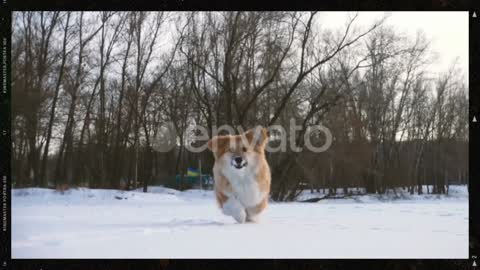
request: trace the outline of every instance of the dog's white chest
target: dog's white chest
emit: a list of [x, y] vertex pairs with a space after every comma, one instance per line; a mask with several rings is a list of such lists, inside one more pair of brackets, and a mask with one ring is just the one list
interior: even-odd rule
[[258, 184], [255, 178], [255, 175], [247, 170], [241, 169], [229, 169], [224, 172], [226, 176], [232, 187], [234, 194], [231, 195], [235, 196], [245, 207], [252, 207], [260, 203], [263, 198], [265, 194], [260, 191]]

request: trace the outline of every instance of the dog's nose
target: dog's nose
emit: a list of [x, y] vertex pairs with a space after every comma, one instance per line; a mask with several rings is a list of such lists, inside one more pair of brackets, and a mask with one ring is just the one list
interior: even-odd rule
[[233, 159], [235, 160], [235, 162], [240, 165], [242, 162], [242, 158], [241, 157], [237, 157]]

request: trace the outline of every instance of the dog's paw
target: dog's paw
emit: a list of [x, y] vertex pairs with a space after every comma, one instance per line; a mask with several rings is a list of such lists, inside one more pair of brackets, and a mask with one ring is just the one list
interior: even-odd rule
[[258, 215], [251, 215], [247, 214], [246, 221], [249, 222], [255, 223], [259, 223], [259, 219], [260, 220]]
[[229, 198], [225, 203], [223, 206], [222, 211], [225, 215], [232, 216], [236, 221], [240, 223], [244, 223], [246, 221], [247, 215], [245, 209], [241, 204], [239, 201], [234, 198]]
[[245, 223], [246, 221], [247, 215], [245, 211], [245, 210], [241, 209], [243, 210], [239, 211], [233, 216], [235, 220], [239, 223]]
[[260, 215], [259, 214], [256, 210], [257, 209], [247, 208], [246, 211], [247, 215], [246, 220], [247, 222], [258, 223], [259, 223], [260, 219]]

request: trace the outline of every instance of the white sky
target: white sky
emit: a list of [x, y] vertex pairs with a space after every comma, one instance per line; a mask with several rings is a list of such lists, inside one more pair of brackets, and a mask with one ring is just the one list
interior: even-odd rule
[[[368, 27], [376, 20], [388, 14], [386, 25], [392, 25], [401, 32], [414, 37], [419, 29], [423, 31], [430, 42], [432, 51], [437, 52], [435, 60], [431, 67], [432, 72], [440, 72], [447, 71], [458, 56], [457, 67], [462, 69], [465, 75], [465, 79], [468, 80], [468, 37], [469, 29], [468, 22], [469, 16], [468, 12], [450, 12], [445, 12], [359, 12], [359, 16], [356, 25]], [[340, 26], [344, 25], [348, 17], [353, 15], [353, 12], [320, 12], [319, 15], [321, 23], [330, 26]]]

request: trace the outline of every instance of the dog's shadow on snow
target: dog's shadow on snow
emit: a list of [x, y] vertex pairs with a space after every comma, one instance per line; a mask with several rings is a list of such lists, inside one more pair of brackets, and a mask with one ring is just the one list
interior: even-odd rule
[[100, 225], [108, 227], [113, 225], [118, 228], [130, 228], [147, 227], [152, 229], [157, 228], [186, 228], [216, 226], [221, 226], [228, 225], [228, 223], [219, 222], [219, 221], [200, 219], [179, 219], [175, 218], [168, 221], [159, 222], [143, 223], [119, 224], [102, 224]]
[[156, 225], [163, 226], [175, 227], [176, 226], [190, 226], [194, 227], [201, 226], [222, 226], [227, 224], [225, 223], [216, 221], [200, 219], [174, 219], [168, 222], [156, 223]]
[[[177, 218], [173, 219], [174, 220], [163, 222], [157, 222], [149, 224], [151, 226], [165, 227], [174, 228], [201, 227], [216, 226], [236, 226], [241, 225], [243, 224], [238, 223], [234, 221], [228, 222], [221, 222], [212, 220], [200, 219], [175, 219]], [[243, 225], [247, 224], [258, 224], [254, 222], [248, 222], [244, 224]]]

